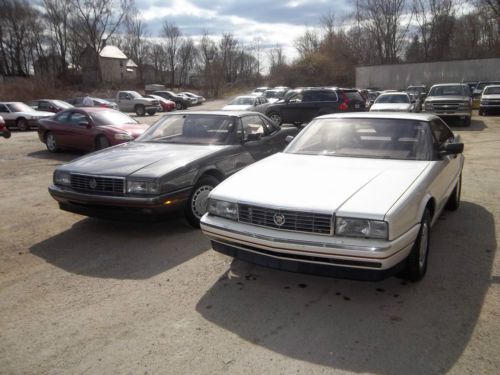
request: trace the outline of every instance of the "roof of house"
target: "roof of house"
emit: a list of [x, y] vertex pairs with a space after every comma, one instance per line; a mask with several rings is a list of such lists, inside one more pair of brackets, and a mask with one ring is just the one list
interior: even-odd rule
[[126, 67], [129, 68], [136, 68], [139, 66], [131, 59], [129, 59], [126, 64]]
[[128, 58], [118, 47], [109, 45], [104, 47], [100, 53], [100, 57], [106, 58], [121, 59], [127, 60]]

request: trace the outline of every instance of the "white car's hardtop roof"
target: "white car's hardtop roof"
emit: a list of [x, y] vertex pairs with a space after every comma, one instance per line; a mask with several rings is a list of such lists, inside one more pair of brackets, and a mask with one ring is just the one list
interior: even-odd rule
[[384, 119], [396, 119], [407, 120], [426, 121], [430, 121], [438, 117], [432, 114], [414, 113], [408, 113], [400, 112], [402, 113], [390, 112], [351, 112], [349, 113], [341, 113], [324, 115], [316, 118], [317, 119], [330, 119], [349, 118], [353, 118]]

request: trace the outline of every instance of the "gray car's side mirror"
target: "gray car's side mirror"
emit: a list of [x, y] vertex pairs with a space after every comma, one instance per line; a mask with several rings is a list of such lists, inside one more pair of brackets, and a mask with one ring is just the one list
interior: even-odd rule
[[262, 134], [258, 133], [249, 133], [251, 134], [246, 134], [243, 139], [243, 142], [257, 141], [260, 140]]
[[445, 146], [441, 149], [439, 153], [441, 156], [450, 155], [454, 155], [463, 153], [464, 148], [464, 144], [462, 143], [450, 143]]

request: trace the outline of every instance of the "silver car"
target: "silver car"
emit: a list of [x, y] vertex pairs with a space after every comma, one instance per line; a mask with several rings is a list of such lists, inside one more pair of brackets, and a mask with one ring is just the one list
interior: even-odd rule
[[201, 229], [211, 239], [213, 250], [250, 262], [286, 270], [349, 278], [377, 280], [401, 271], [409, 280], [418, 281], [425, 275], [430, 245], [430, 229], [445, 207], [455, 211], [459, 206], [461, 190], [461, 174], [464, 161], [462, 153], [464, 146], [443, 121], [437, 116], [407, 113], [351, 113], [328, 115], [316, 118], [291, 142], [284, 152], [273, 155], [244, 169], [221, 183], [209, 194], [208, 213], [201, 218]]

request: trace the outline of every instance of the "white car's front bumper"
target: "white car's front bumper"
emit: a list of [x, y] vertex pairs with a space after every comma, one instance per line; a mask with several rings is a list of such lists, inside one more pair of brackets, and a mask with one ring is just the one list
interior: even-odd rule
[[[384, 278], [389, 271], [394, 269], [406, 259], [410, 252], [419, 230], [420, 225], [415, 225], [412, 229], [393, 241], [357, 239], [278, 230], [241, 223], [207, 214], [201, 219], [201, 230], [212, 240], [214, 250], [248, 261], [273, 267], [301, 272], [338, 275], [342, 277], [369, 279], [377, 279]], [[348, 269], [358, 271], [366, 271], [368, 278], [360, 272], [351, 275], [345, 273]], [[341, 273], [325, 272], [329, 269], [341, 269]], [[313, 265], [320, 267], [319, 272], [311, 269]], [[290, 263], [294, 263], [295, 267], [290, 267]], [[270, 258], [277, 262], [269, 262]]]

